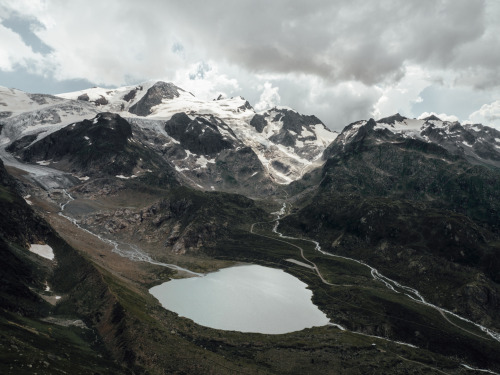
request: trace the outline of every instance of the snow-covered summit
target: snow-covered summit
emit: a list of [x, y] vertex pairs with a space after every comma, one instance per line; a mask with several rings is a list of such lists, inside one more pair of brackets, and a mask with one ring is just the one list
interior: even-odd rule
[[0, 121], [1, 129], [0, 144], [7, 144], [22, 137], [29, 136], [33, 136], [33, 140], [40, 139], [53, 132], [73, 122], [88, 118], [92, 118], [99, 112], [94, 105], [85, 102], [68, 100], [55, 96], [43, 94], [32, 94], [24, 92], [20, 90], [0, 87]]
[[191, 93], [186, 91], [172, 83], [160, 81], [148, 81], [137, 85], [120, 87], [115, 89], [108, 89], [98, 87], [57, 95], [61, 98], [84, 101], [94, 104], [101, 111], [107, 111], [117, 113], [124, 117], [145, 117], [166, 120], [170, 119], [173, 114], [182, 112], [200, 115], [213, 115], [222, 117], [253, 108], [242, 97], [226, 98], [219, 96], [218, 100], [208, 101], [197, 98]]
[[[5, 111], [0, 113], [3, 130], [0, 140], [5, 146], [24, 137], [22, 144], [28, 146], [69, 124], [93, 118], [99, 113], [106, 112], [118, 114], [134, 125], [134, 134], [151, 146], [161, 138], [165, 148], [156, 150], [169, 157], [179, 173], [190, 174], [195, 165], [198, 172], [190, 178], [200, 175], [198, 168], [207, 169], [207, 176], [212, 172], [208, 170], [222, 156], [227, 163], [228, 152], [244, 152], [248, 155], [255, 154], [262, 169], [271, 180], [278, 183], [289, 183], [299, 178], [308, 170], [322, 163], [321, 156], [324, 150], [338, 134], [331, 131], [316, 117], [303, 115], [288, 107], [279, 107], [257, 113], [250, 103], [240, 96], [228, 98], [221, 95], [215, 100], [202, 100], [172, 83], [157, 81], [149, 81], [137, 85], [121, 87], [113, 89], [96, 87], [55, 96], [33, 95], [17, 90], [3, 89], [0, 93], [0, 103], [4, 103]], [[180, 114], [183, 121], [173, 126], [169, 121]], [[249, 157], [255, 171], [256, 161]], [[251, 152], [244, 151], [247, 147]]]
[[36, 109], [43, 109], [60, 103], [64, 100], [55, 96], [42, 94], [30, 94], [17, 89], [4, 87], [0, 86], [0, 119], [5, 118], [12, 117], [22, 113]]
[[225, 126], [229, 126], [231, 135], [226, 137], [235, 137], [245, 145], [251, 147], [274, 180], [280, 183], [288, 183], [300, 177], [308, 169], [321, 162], [320, 157], [325, 148], [335, 139], [337, 133], [330, 131], [316, 116], [305, 116], [288, 107], [277, 107], [267, 111], [257, 113], [247, 100], [240, 96], [230, 98], [220, 95], [215, 100], [203, 100], [171, 83], [149, 81], [140, 85], [122, 87], [114, 90], [96, 88], [58, 95], [60, 97], [92, 103], [101, 111], [114, 112], [139, 124], [142, 118], [167, 121], [177, 114], [184, 113], [192, 120], [203, 119], [218, 126], [221, 134], [229, 134]]
[[[500, 132], [496, 129], [478, 124], [461, 124], [456, 121], [444, 121], [434, 115], [421, 119], [410, 119], [398, 114], [378, 120], [361, 121], [348, 125], [339, 136], [331, 149], [343, 149], [353, 142], [372, 131], [375, 136], [379, 135], [393, 139], [417, 139], [424, 142], [437, 144], [454, 154], [463, 156], [476, 163], [500, 166]], [[327, 156], [332, 153], [327, 152]]]

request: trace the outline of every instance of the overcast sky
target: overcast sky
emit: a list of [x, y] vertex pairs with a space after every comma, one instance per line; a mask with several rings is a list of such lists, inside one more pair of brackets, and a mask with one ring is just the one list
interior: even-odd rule
[[222, 93], [228, 96], [243, 95], [258, 111], [277, 105], [289, 106], [305, 114], [314, 114], [332, 129], [340, 130], [350, 122], [373, 117], [377, 119], [398, 112], [408, 117], [418, 117], [432, 112], [443, 118], [484, 123], [500, 127], [500, 2], [484, 0], [380, 0], [376, 1], [354, 0], [265, 0], [171, 0], [0, 0], [0, 85], [31, 92], [60, 93], [96, 86], [114, 87], [158, 79], [172, 82], [200, 97], [211, 99]]

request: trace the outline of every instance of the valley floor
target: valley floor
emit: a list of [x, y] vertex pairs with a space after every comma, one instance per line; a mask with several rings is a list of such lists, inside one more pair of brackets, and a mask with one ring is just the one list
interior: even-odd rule
[[[467, 374], [477, 371], [500, 372], [500, 346], [498, 336], [485, 328], [464, 320], [457, 315], [426, 302], [416, 290], [401, 285], [361, 262], [347, 257], [335, 256], [322, 252], [317, 242], [278, 233], [278, 221], [270, 216], [268, 222], [245, 223], [217, 242], [217, 246], [198, 253], [177, 254], [163, 250], [154, 242], [141, 241], [133, 236], [117, 236], [102, 228], [100, 233], [93, 233], [95, 227], [75, 225], [75, 220], [82, 220], [89, 205], [93, 205], [92, 210], [111, 211], [123, 208], [125, 202], [130, 210], [145, 207], [154, 202], [164, 193], [144, 195], [135, 202], [120, 198], [120, 194], [91, 199], [73, 189], [66, 192], [61, 188], [47, 192], [28, 179], [24, 183], [36, 211], [46, 219], [59, 235], [88, 260], [96, 268], [120, 307], [120, 346], [113, 355], [139, 372], [209, 374], [295, 374], [314, 373], [337, 374]], [[234, 265], [239, 262], [254, 263], [283, 269], [306, 283], [313, 292], [313, 300], [334, 324], [281, 335], [246, 334], [205, 328], [166, 310], [148, 292], [149, 288], [172, 278], [189, 277]], [[130, 240], [130, 247], [138, 246], [150, 258], [126, 257], [116, 250], [115, 243]], [[7, 319], [2, 324], [12, 330], [19, 326]], [[117, 345], [115, 339], [103, 337], [105, 345]], [[23, 179], [23, 172], [10, 168], [11, 173]], [[8, 335], [3, 337], [4, 344], [8, 345]], [[168, 265], [177, 265], [182, 268], [176, 270]], [[270, 206], [279, 207], [278, 202], [273, 202]], [[11, 337], [21, 337], [17, 332]]]

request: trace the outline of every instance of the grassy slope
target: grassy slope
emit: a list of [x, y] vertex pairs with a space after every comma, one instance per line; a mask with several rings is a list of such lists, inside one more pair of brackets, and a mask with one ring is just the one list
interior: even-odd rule
[[[226, 222], [229, 226], [217, 240], [217, 246], [205, 248], [205, 253], [225, 259], [248, 261], [284, 268], [307, 283], [314, 292], [314, 300], [334, 321], [363, 332], [402, 339], [413, 337], [417, 326], [421, 335], [422, 346], [429, 344], [431, 350], [410, 348], [378, 339], [341, 331], [333, 327], [322, 327], [284, 335], [267, 335], [224, 332], [202, 327], [163, 309], [147, 292], [148, 285], [133, 282], [110, 272], [104, 268], [97, 268], [75, 254], [57, 238], [51, 243], [58, 253], [61, 272], [55, 272], [52, 280], [68, 298], [56, 308], [55, 313], [66, 316], [83, 316], [86, 322], [96, 327], [114, 357], [139, 371], [200, 374], [249, 373], [278, 373], [301, 374], [305, 373], [360, 374], [412, 373], [419, 374], [438, 373], [435, 367], [459, 373], [461, 358], [457, 360], [455, 356], [463, 357], [473, 365], [486, 365], [495, 368], [496, 349], [472, 339], [467, 347], [455, 347], [450, 353], [439, 348], [465, 334], [453, 326], [442, 328], [443, 322], [440, 317], [418, 305], [396, 297], [371, 281], [366, 269], [348, 262], [339, 262], [317, 254], [310, 248], [304, 246], [307, 256], [317, 263], [329, 280], [355, 285], [349, 288], [325, 286], [311, 271], [282, 261], [291, 257], [298, 259], [297, 249], [283, 243], [271, 241], [248, 232], [251, 221], [265, 218], [246, 198], [234, 195], [215, 193], [209, 194], [180, 189], [171, 193], [174, 201], [189, 200], [190, 204], [178, 219], [187, 227], [193, 223], [200, 228], [206, 220], [214, 221], [223, 229]], [[91, 356], [101, 349], [88, 350], [90, 358], [82, 363], [90, 364], [104, 374], [109, 363], [101, 364]], [[75, 338], [71, 330], [61, 330], [69, 337], [73, 337], [74, 347], [77, 352], [83, 338]], [[269, 226], [258, 227], [259, 233], [269, 234]], [[25, 343], [30, 337], [20, 336], [19, 341]], [[466, 352], [476, 344], [477, 349], [470, 353]], [[26, 351], [37, 351], [32, 347], [26, 346]], [[65, 367], [64, 357], [58, 361]], [[400, 319], [409, 316], [409, 323]], [[18, 324], [32, 327], [25, 321]], [[440, 329], [437, 334], [433, 332], [437, 325]]]
[[[56, 324], [44, 322], [40, 319], [50, 316], [72, 320], [85, 318], [80, 314], [70, 314], [58, 315], [52, 306], [43, 300], [41, 296], [68, 292], [75, 287], [74, 281], [61, 275], [75, 275], [74, 269], [92, 272], [92, 268], [72, 249], [65, 245], [44, 221], [35, 215], [31, 209], [17, 193], [14, 188], [15, 184], [0, 163], [0, 208], [3, 214], [0, 219], [0, 252], [3, 263], [0, 272], [2, 281], [0, 289], [0, 341], [1, 349], [0, 372], [4, 374], [41, 373], [56, 373], [62, 371], [77, 374], [86, 374], [93, 371], [103, 373], [129, 373], [110, 359], [95, 329], [85, 329], [77, 327], [64, 327]], [[43, 242], [51, 245], [57, 257], [57, 265], [28, 251], [29, 244]], [[51, 284], [57, 278], [66, 279], [65, 283], [55, 284], [54, 292], [44, 292], [46, 280]], [[81, 286], [85, 286], [85, 279], [80, 279]]]
[[[446, 322], [438, 312], [411, 300], [403, 295], [389, 291], [382, 283], [374, 281], [366, 267], [350, 261], [322, 255], [316, 251], [310, 242], [287, 240], [303, 248], [307, 258], [317, 264], [324, 277], [330, 282], [337, 285], [331, 286], [323, 284], [319, 277], [307, 269], [284, 262], [287, 257], [301, 260], [299, 250], [279, 241], [273, 241], [267, 238], [253, 236], [241, 231], [239, 237], [222, 244], [219, 254], [224, 257], [254, 262], [285, 269], [308, 284], [313, 291], [313, 300], [329, 317], [333, 322], [338, 323], [352, 330], [408, 342], [436, 353], [448, 356], [457, 356], [478, 366], [498, 368], [500, 364], [497, 359], [500, 354], [500, 346], [476, 329], [462, 323], [458, 325], [470, 330], [479, 337], [470, 334]], [[257, 232], [272, 237], [269, 224], [256, 227]]]

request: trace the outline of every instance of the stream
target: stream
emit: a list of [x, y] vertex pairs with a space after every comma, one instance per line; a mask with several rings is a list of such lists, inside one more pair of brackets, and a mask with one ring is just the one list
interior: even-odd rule
[[69, 198], [65, 203], [60, 205], [60, 209], [59, 215], [68, 220], [80, 229], [96, 237], [103, 242], [113, 246], [113, 252], [121, 256], [129, 259], [133, 261], [146, 262], [154, 265], [166, 267], [177, 271], [181, 271], [197, 277], [204, 276], [204, 275], [176, 265], [160, 262], [155, 260], [150, 256], [144, 252], [137, 246], [133, 244], [129, 244], [119, 243], [116, 241], [106, 238], [83, 227], [73, 218], [64, 214], [64, 211], [68, 203], [74, 200], [70, 193], [68, 193], [66, 189], [63, 189], [64, 194]]
[[[0, 147], [0, 156], [6, 165], [10, 165], [29, 173], [31, 179], [47, 190], [51, 190], [55, 188], [61, 188], [68, 199], [65, 203], [61, 204], [59, 215], [68, 220], [80, 229], [94, 236], [103, 242], [112, 246], [114, 252], [133, 261], [140, 261], [184, 272], [190, 275], [199, 277], [204, 275], [176, 265], [160, 262], [155, 260], [145, 253], [137, 245], [120, 243], [104, 237], [85, 228], [78, 224], [77, 220], [65, 214], [65, 208], [74, 198], [67, 192], [66, 187], [71, 186], [70, 175], [54, 169], [39, 165], [27, 165], [18, 161], [5, 151], [4, 147]], [[279, 211], [274, 213], [276, 217], [272, 231], [278, 236], [283, 239], [306, 241], [314, 244], [315, 250], [326, 256], [339, 258], [351, 261], [369, 268], [373, 279], [382, 283], [390, 290], [395, 293], [401, 293], [418, 303], [425, 305], [441, 313], [444, 319], [458, 327], [458, 326], [446, 318], [447, 314], [476, 327], [494, 340], [500, 343], [500, 334], [492, 330], [455, 313], [426, 301], [418, 290], [401, 284], [383, 275], [375, 268], [360, 260], [327, 252], [322, 249], [318, 241], [302, 238], [287, 236], [282, 233], [278, 232], [279, 220], [286, 215], [286, 201]], [[333, 285], [324, 280], [316, 265], [304, 256], [302, 248], [289, 242], [282, 241], [301, 250], [303, 259], [307, 261], [326, 285]], [[381, 337], [368, 335], [358, 332], [353, 333], [376, 338], [414, 347], [410, 344], [396, 341]], [[491, 370], [474, 368], [465, 364], [461, 365], [468, 370], [497, 374]], [[333, 323], [327, 323], [344, 330], [345, 328]], [[469, 333], [474, 334], [460, 326], [459, 328]], [[253, 232], [254, 223], [251, 230]]]
[[[315, 250], [324, 255], [349, 260], [355, 262], [369, 268], [372, 276], [376, 280], [382, 282], [387, 288], [396, 293], [402, 293], [396, 289], [402, 290], [406, 296], [419, 303], [423, 304], [436, 310], [441, 313], [446, 320], [445, 313], [467, 323], [474, 325], [494, 340], [500, 343], [500, 334], [490, 329], [448, 310], [435, 305], [425, 300], [418, 290], [401, 284], [383, 275], [375, 268], [362, 261], [352, 258], [334, 254], [322, 250], [318, 241], [307, 239], [287, 236], [277, 231], [279, 224], [279, 220], [286, 214], [286, 201], [280, 210], [274, 213], [277, 217], [272, 231], [282, 238], [294, 240], [300, 240], [309, 242], [315, 244]], [[472, 333], [460, 327], [458, 327], [467, 332]]]

